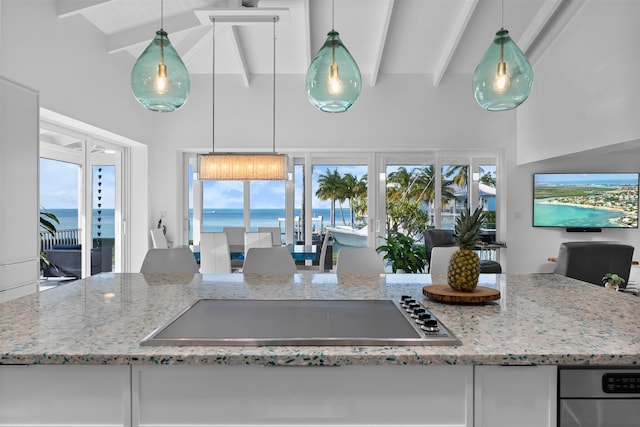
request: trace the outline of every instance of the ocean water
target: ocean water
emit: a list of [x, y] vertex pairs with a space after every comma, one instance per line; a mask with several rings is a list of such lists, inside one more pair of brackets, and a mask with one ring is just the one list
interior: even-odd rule
[[[203, 231], [222, 231], [223, 226], [243, 226], [244, 209], [205, 209], [203, 220]], [[281, 218], [285, 218], [285, 209], [252, 209], [250, 213], [251, 217], [250, 230], [257, 231], [258, 227], [277, 227]], [[114, 209], [103, 209], [99, 212], [94, 208], [93, 217], [93, 237], [98, 237], [97, 233], [101, 233], [100, 237], [109, 238], [114, 238]], [[73, 229], [78, 228], [78, 209], [51, 209], [47, 211], [56, 215], [60, 222], [57, 229]], [[318, 219], [321, 215], [323, 220], [313, 220], [313, 231], [319, 231], [330, 224], [330, 209], [313, 209], [313, 217]], [[336, 209], [336, 225], [343, 225], [339, 209]], [[349, 222], [349, 209], [344, 209], [345, 220]], [[192, 224], [193, 213], [190, 209], [189, 219]], [[298, 208], [294, 214], [299, 217], [301, 213]], [[284, 233], [284, 220], [281, 225]]]
[[603, 209], [579, 207], [567, 205], [546, 204], [535, 202], [535, 226], [588, 227], [610, 227], [614, 225], [609, 221], [615, 219], [621, 216], [619, 212]]
[[[224, 226], [243, 226], [244, 222], [243, 216], [244, 214], [244, 209], [205, 209], [203, 217], [203, 231], [208, 232], [213, 232], [222, 231]], [[285, 225], [285, 209], [252, 209], [250, 213], [250, 231], [257, 231], [259, 227], [275, 227], [280, 226], [283, 233]], [[312, 228], [314, 232], [318, 232], [323, 228], [330, 225], [330, 209], [313, 209], [313, 215], [314, 219]], [[338, 208], [336, 211], [336, 224], [342, 225], [342, 221]], [[348, 221], [349, 215], [349, 210], [344, 208], [345, 220]], [[301, 213], [299, 209], [295, 209], [295, 216], [300, 217]], [[190, 223], [192, 223], [193, 213], [190, 209], [189, 217]], [[296, 221], [296, 227], [300, 227], [300, 222]]]

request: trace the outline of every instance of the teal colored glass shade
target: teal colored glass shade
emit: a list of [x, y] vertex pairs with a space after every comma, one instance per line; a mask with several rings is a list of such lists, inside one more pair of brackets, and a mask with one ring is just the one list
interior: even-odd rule
[[495, 38], [477, 66], [473, 76], [473, 90], [474, 96], [479, 105], [490, 111], [501, 111], [514, 109], [524, 102], [529, 96], [533, 81], [533, 70], [527, 58], [517, 45], [511, 39], [507, 30], [501, 29], [496, 34]]
[[358, 65], [340, 39], [338, 32], [331, 30], [328, 34], [326, 41], [311, 63], [307, 72], [306, 83], [308, 97], [311, 103], [322, 111], [338, 113], [347, 111], [352, 106], [359, 96], [361, 88], [361, 75]]
[[180, 57], [169, 41], [167, 33], [161, 29], [156, 32], [156, 36], [135, 63], [131, 73], [131, 86], [135, 97], [139, 103], [149, 110], [159, 112], [172, 112], [183, 106], [187, 99], [190, 89], [190, 80], [188, 72]]

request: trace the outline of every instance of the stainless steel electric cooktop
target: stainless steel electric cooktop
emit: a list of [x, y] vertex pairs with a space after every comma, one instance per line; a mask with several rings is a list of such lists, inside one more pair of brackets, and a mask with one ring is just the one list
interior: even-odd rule
[[404, 296], [399, 300], [263, 300], [241, 299], [201, 299], [185, 309], [166, 324], [153, 332], [141, 341], [142, 346], [236, 345], [241, 346], [266, 345], [316, 345], [320, 346], [353, 345], [459, 345], [460, 341], [430, 312], [417, 300], [409, 296]]

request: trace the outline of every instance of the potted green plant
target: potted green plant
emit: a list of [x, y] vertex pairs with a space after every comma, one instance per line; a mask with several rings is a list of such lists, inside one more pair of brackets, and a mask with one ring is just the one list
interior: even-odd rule
[[614, 290], [620, 288], [625, 283], [625, 279], [615, 273], [608, 273], [603, 276], [602, 281], [603, 285], [607, 288], [614, 289]]
[[401, 272], [410, 273], [420, 273], [424, 271], [426, 266], [426, 248], [422, 245], [418, 244], [411, 238], [399, 232], [390, 232], [386, 239], [386, 243], [376, 248], [377, 253], [384, 252], [384, 259], [390, 263], [393, 273]]
[[[57, 231], [56, 224], [59, 225], [59, 221], [55, 214], [49, 212], [44, 209], [40, 209], [40, 234], [42, 237], [44, 233], [48, 233], [55, 237]], [[47, 265], [51, 265], [51, 262], [47, 258], [44, 251], [40, 250], [40, 259]]]

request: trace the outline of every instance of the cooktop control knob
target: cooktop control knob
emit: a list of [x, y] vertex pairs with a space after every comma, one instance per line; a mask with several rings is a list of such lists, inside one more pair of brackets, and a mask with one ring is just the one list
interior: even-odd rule
[[411, 303], [407, 305], [406, 311], [410, 313], [419, 308], [420, 308], [420, 304], [418, 303]]
[[425, 320], [422, 326], [421, 327], [422, 329], [428, 332], [437, 332], [439, 329], [437, 320], [433, 319], [428, 319], [430, 320]]
[[401, 300], [401, 304], [400, 304], [404, 309], [408, 308], [410, 304], [415, 304], [416, 302], [416, 300], [410, 297], [409, 298]]
[[420, 315], [425, 313], [427, 311], [423, 308], [417, 308], [413, 310], [413, 311], [410, 315], [411, 317], [416, 319], [419, 318]]
[[431, 314], [429, 313], [422, 313], [418, 315], [417, 320], [418, 321], [421, 323], [423, 323], [428, 320], [431, 319]]

